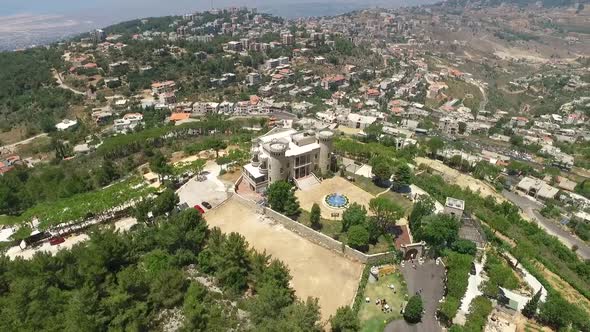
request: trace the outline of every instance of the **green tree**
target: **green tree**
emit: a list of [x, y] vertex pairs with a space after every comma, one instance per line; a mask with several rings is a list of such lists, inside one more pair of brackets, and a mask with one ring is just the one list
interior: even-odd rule
[[411, 213], [408, 220], [409, 224], [410, 230], [415, 237], [420, 230], [423, 218], [430, 215], [434, 213], [435, 209], [435, 204], [433, 199], [429, 196], [421, 196], [414, 205]]
[[361, 225], [354, 225], [349, 228], [347, 235], [347, 242], [350, 247], [354, 248], [359, 250], [366, 251], [369, 243], [369, 233], [366, 228]]
[[366, 127], [363, 131], [366, 135], [365, 140], [368, 141], [377, 141], [382, 133], [383, 125], [381, 124], [375, 123]]
[[364, 225], [366, 221], [367, 215], [367, 211], [365, 207], [355, 202], [354, 202], [343, 212], [342, 217], [342, 232], [346, 232], [351, 226], [358, 225]]
[[403, 316], [406, 321], [413, 324], [420, 322], [422, 318], [423, 305], [422, 299], [420, 295], [413, 295], [408, 301], [404, 309]]
[[424, 240], [439, 256], [443, 249], [447, 248], [458, 239], [459, 222], [452, 216], [444, 214], [440, 214], [438, 215], [432, 215], [424, 218], [422, 222], [423, 226], [421, 230], [418, 234], [419, 235], [418, 240]]
[[509, 174], [513, 175], [517, 174], [518, 175], [528, 175], [533, 174], [534, 170], [529, 164], [522, 162], [514, 160], [512, 160], [507, 167], [507, 170]]
[[320, 223], [321, 215], [321, 211], [320, 206], [316, 203], [314, 203], [311, 209], [310, 218], [311, 227], [316, 230], [321, 228], [321, 221]]
[[250, 267], [249, 262], [248, 245], [244, 237], [238, 233], [232, 232], [227, 237], [220, 249], [221, 261], [217, 271], [216, 276], [225, 290], [233, 294], [239, 294], [246, 289], [247, 283], [247, 275]]
[[393, 173], [393, 167], [391, 159], [385, 156], [375, 156], [370, 160], [370, 164], [372, 167], [372, 171], [376, 178], [376, 183], [387, 183], [391, 177]]
[[154, 199], [153, 204], [153, 210], [154, 216], [160, 216], [172, 212], [179, 202], [179, 198], [177, 194], [171, 189], [165, 189], [159, 196]]
[[158, 174], [159, 179], [161, 182], [163, 177], [172, 173], [172, 169], [170, 165], [168, 165], [166, 157], [159, 151], [156, 151], [153, 156], [150, 160], [149, 163], [151, 171]]
[[443, 148], [444, 148], [444, 142], [440, 137], [434, 136], [435, 137], [431, 137], [426, 143], [426, 147], [427, 146], [430, 153], [433, 158], [437, 153], [437, 152]]
[[523, 137], [521, 136], [516, 135], [512, 135], [510, 138], [510, 143], [515, 146], [518, 147], [522, 147], [524, 143]]
[[372, 198], [369, 204], [369, 209], [374, 215], [374, 219], [382, 231], [386, 231], [390, 226], [394, 226], [399, 219], [403, 216], [404, 212], [403, 208], [400, 205], [389, 199], [384, 197]]
[[224, 308], [220, 306], [210, 294], [204, 286], [197, 282], [192, 282], [189, 287], [186, 293], [183, 305], [183, 311], [185, 319], [184, 330], [187, 331], [200, 331], [223, 330], [230, 329], [228, 325], [228, 320], [223, 313]]
[[492, 180], [496, 178], [500, 173], [500, 169], [494, 165], [493, 165], [486, 161], [479, 161], [475, 166], [473, 172], [473, 176], [478, 179], [485, 180]]
[[283, 213], [289, 216], [295, 216], [299, 211], [299, 203], [292, 189], [293, 189], [292, 185], [285, 181], [278, 181], [273, 183], [269, 186], [267, 190], [268, 202], [272, 209], [278, 212]]
[[104, 186], [110, 183], [114, 180], [116, 180], [119, 176], [118, 172], [113, 163], [110, 159], [104, 158], [101, 168], [96, 172], [96, 179], [100, 187]]
[[409, 165], [408, 164], [404, 162], [399, 165], [396, 170], [394, 176], [395, 181], [398, 188], [406, 187], [410, 185], [412, 181], [413, 177], [413, 172]]
[[213, 149], [216, 153], [216, 158], [219, 158], [219, 151], [224, 149], [227, 148], [227, 145], [223, 140], [215, 138], [210, 138], [205, 141], [205, 146], [209, 149]]
[[530, 319], [532, 319], [536, 314], [539, 302], [541, 295], [541, 291], [539, 288], [539, 290], [526, 304], [523, 308], [522, 310], [522, 314], [526, 317]]
[[197, 175], [197, 178], [201, 179], [200, 178], [201, 174], [206, 164], [206, 160], [202, 159], [196, 159], [195, 161], [191, 162], [190, 166], [189, 164], [189, 169]]
[[464, 239], [459, 239], [452, 243], [451, 248], [453, 250], [457, 252], [462, 254], [466, 254], [474, 256], [475, 255], [477, 250], [476, 245], [473, 241], [468, 240]]
[[338, 308], [335, 315], [330, 317], [331, 332], [356, 332], [360, 330], [360, 322], [358, 317], [356, 313], [348, 306]]

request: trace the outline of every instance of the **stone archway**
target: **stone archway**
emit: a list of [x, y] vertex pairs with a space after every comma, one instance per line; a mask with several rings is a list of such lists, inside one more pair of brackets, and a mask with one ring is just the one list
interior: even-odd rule
[[425, 254], [426, 250], [426, 244], [424, 241], [420, 242], [419, 242], [406, 245], [402, 245], [401, 248], [403, 255], [404, 260], [415, 259], [422, 257]]
[[418, 257], [419, 252], [418, 251], [416, 248], [412, 248], [407, 250], [404, 256], [404, 260], [410, 260]]

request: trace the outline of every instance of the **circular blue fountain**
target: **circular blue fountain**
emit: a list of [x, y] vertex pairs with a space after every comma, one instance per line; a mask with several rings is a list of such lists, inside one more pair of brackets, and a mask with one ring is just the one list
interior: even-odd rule
[[334, 208], [344, 208], [348, 205], [349, 201], [347, 197], [344, 195], [336, 193], [333, 193], [326, 196], [325, 201], [328, 206]]

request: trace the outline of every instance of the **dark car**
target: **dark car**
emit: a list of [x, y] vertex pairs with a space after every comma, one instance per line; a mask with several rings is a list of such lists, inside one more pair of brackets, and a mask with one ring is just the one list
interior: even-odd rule
[[205, 212], [205, 211], [201, 206], [197, 205], [195, 205], [194, 208], [195, 209], [201, 213], [202, 214], [206, 213]]
[[52, 246], [60, 244], [64, 242], [66, 242], [65, 241], [64, 237], [58, 236], [50, 238], [49, 242]]
[[204, 201], [201, 205], [208, 209], [211, 209], [212, 207], [210, 203]]

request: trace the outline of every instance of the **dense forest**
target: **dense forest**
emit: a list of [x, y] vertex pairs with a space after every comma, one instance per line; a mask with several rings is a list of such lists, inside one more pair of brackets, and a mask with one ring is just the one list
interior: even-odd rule
[[51, 71], [52, 68], [62, 69], [63, 65], [60, 49], [54, 47], [50, 48], [35, 48], [20, 52], [0, 52], [0, 130], [8, 130], [16, 125], [27, 124], [28, 129], [37, 130], [44, 130], [54, 125], [57, 118], [64, 116], [69, 104], [81, 98], [68, 91], [57, 87]]
[[251, 249], [243, 237], [235, 232], [224, 236], [218, 229], [209, 230], [197, 211], [190, 209], [172, 215], [153, 226], [145, 226], [131, 233], [118, 234], [111, 229], [94, 231], [88, 241], [69, 250], [60, 251], [56, 256], [38, 254], [30, 261], [19, 260], [11, 261], [5, 257], [0, 258], [0, 331], [144, 331], [179, 321], [184, 331], [222, 331], [233, 330], [278, 331], [321, 331], [319, 307], [316, 299], [308, 299], [304, 302], [297, 300], [289, 283], [290, 279], [289, 270], [283, 263]]

